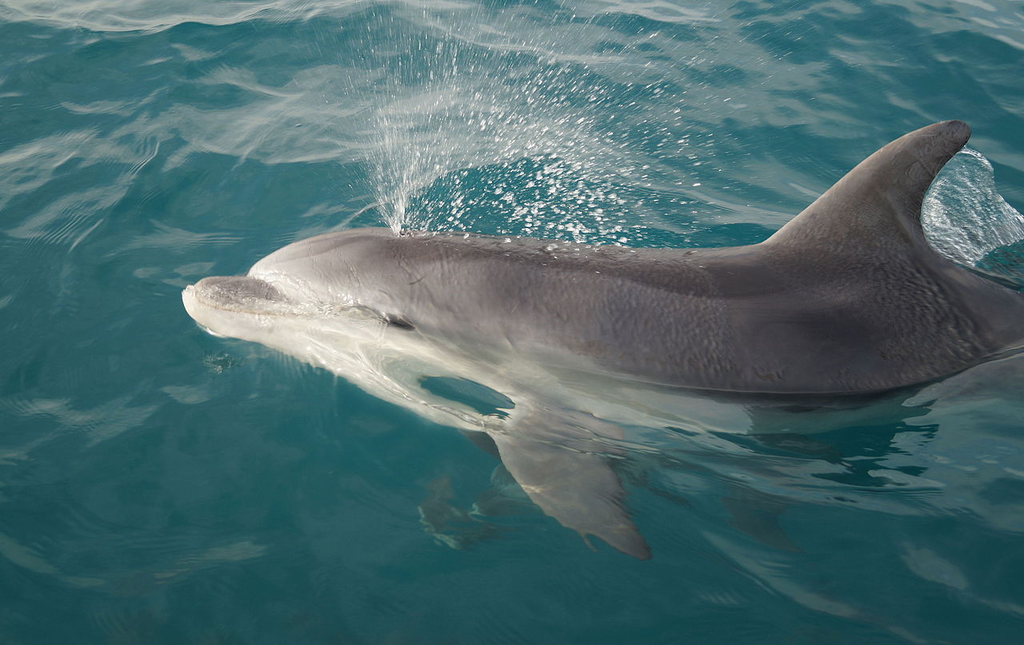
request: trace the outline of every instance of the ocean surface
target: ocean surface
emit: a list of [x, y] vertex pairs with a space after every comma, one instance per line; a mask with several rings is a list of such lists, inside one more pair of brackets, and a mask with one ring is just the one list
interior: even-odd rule
[[953, 259], [1019, 285], [1024, 204], [1024, 5], [1006, 0], [719, 1], [619, 0], [505, 2], [298, 0], [0, 0], [0, 643], [182, 643], [1014, 643], [1024, 632], [1024, 359], [1010, 357], [854, 411], [779, 410], [768, 418], [739, 402], [659, 428], [625, 428], [613, 460], [631, 516], [654, 556], [644, 562], [566, 529], [531, 502], [494, 457], [450, 427], [366, 393], [348, 380], [254, 344], [211, 336], [182, 309], [181, 289], [205, 276], [243, 273], [258, 259], [294, 239], [359, 226], [453, 230], [634, 246], [729, 246], [758, 242], [776, 230], [864, 157], [903, 133], [943, 119], [962, 118], [974, 128], [969, 150], [954, 157], [928, 196], [924, 223], [934, 246]]

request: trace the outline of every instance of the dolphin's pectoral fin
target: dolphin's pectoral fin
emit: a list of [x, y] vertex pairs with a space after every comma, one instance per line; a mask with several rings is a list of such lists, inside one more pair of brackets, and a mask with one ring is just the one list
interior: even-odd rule
[[624, 494], [620, 480], [603, 455], [544, 441], [494, 433], [493, 438], [505, 467], [531, 499], [548, 515], [566, 527], [577, 531], [586, 539], [587, 534], [597, 536], [615, 549], [639, 559], [650, 559], [650, 549], [630, 519], [622, 501]]
[[768, 247], [790, 248], [805, 254], [816, 250], [830, 252], [859, 252], [865, 249], [887, 249], [891, 252], [899, 247], [926, 249], [920, 220], [921, 208], [925, 194], [938, 172], [966, 143], [970, 136], [970, 128], [962, 121], [945, 121], [911, 132], [883, 147], [860, 163], [796, 217], [763, 243]]

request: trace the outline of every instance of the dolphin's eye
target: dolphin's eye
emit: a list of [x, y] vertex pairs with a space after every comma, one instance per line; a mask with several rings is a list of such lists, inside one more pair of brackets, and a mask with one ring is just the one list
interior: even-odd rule
[[393, 326], [405, 330], [414, 330], [415, 326], [405, 317], [395, 314], [385, 314], [381, 317], [389, 326]]

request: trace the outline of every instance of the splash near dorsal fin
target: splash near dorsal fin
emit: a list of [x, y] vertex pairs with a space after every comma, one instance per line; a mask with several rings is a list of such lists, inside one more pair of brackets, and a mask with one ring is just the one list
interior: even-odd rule
[[925, 194], [938, 172], [966, 143], [970, 136], [970, 128], [965, 122], [953, 120], [937, 123], [909, 133], [884, 146], [859, 164], [792, 220], [764, 242], [766, 246], [795, 248], [807, 250], [826, 247], [836, 252], [848, 251], [858, 253], [867, 248], [927, 247], [921, 227], [921, 208]]

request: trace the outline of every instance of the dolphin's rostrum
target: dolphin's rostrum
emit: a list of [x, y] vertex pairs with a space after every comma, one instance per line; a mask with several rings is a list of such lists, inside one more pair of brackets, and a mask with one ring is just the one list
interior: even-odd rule
[[[428, 374], [436, 363], [465, 366], [459, 376], [495, 385], [495, 374], [524, 374], [523, 365], [536, 366], [549, 375], [610, 375], [661, 387], [753, 394], [840, 395], [880, 392], [943, 377], [1019, 347], [1024, 339], [1024, 301], [1019, 293], [962, 268], [935, 252], [925, 240], [919, 219], [923, 198], [936, 173], [967, 141], [971, 131], [962, 121], [945, 121], [909, 133], [871, 155], [769, 239], [751, 246], [707, 249], [635, 249], [534, 239], [417, 232], [395, 235], [389, 229], [358, 229], [326, 234], [290, 244], [256, 263], [245, 276], [205, 278], [184, 291], [185, 308], [196, 321], [218, 334], [260, 342], [328, 367], [388, 399], [407, 402], [414, 399], [379, 376], [367, 377], [375, 347], [390, 346]], [[643, 558], [647, 548], [619, 504], [619, 483], [605, 462], [590, 449], [616, 431], [594, 431], [589, 421], [545, 422], [547, 407], [525, 404], [499, 427], [488, 421], [475, 426], [491, 434], [509, 471], [540, 507], [567, 526], [600, 537], [620, 549]], [[332, 345], [344, 328], [373, 327], [357, 355]], [[535, 387], [504, 378], [499, 384], [515, 392], [535, 392]], [[432, 416], [443, 407], [422, 399]], [[338, 351], [351, 354], [338, 364]]]

